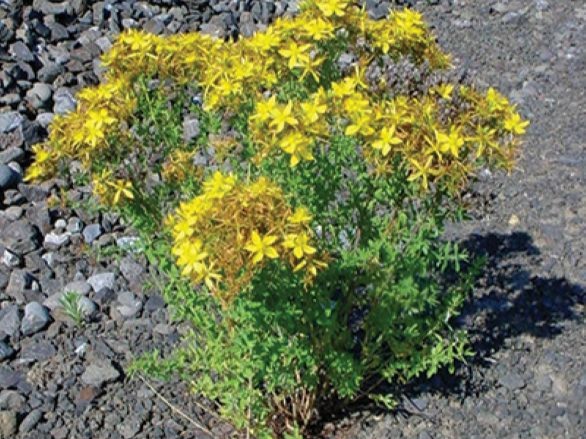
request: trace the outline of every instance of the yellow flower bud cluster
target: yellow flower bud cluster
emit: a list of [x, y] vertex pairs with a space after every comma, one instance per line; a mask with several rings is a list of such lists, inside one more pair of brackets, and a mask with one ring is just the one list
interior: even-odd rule
[[205, 284], [210, 292], [220, 299], [225, 305], [247, 286], [255, 274], [273, 260], [283, 260], [294, 270], [304, 273], [304, 280], [309, 283], [317, 274], [318, 269], [325, 266], [323, 254], [318, 260], [318, 251], [313, 242], [313, 233], [310, 224], [312, 218], [307, 209], [300, 207], [293, 209], [287, 202], [281, 189], [271, 181], [263, 177], [251, 182], [240, 181], [236, 176], [217, 172], [203, 183], [202, 193], [188, 202], [181, 203], [177, 210], [166, 220], [173, 237], [173, 251], [183, 275], [190, 277], [197, 284]]

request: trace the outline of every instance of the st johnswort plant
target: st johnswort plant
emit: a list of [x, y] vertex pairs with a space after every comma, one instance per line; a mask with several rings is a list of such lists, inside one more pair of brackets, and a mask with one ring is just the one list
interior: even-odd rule
[[[123, 33], [102, 60], [108, 71], [104, 84], [81, 91], [77, 110], [54, 120], [48, 140], [35, 148], [36, 158], [27, 175], [29, 181], [67, 170], [72, 160], [81, 162], [102, 205], [119, 211], [142, 235], [145, 255], [159, 268], [163, 292], [179, 319], [190, 321], [192, 329], [172, 355], [162, 358], [155, 353], [137, 359], [131, 369], [165, 377], [177, 374], [190, 383], [194, 392], [216, 403], [218, 414], [244, 434], [260, 437], [299, 437], [306, 434], [324, 406], [365, 398], [391, 406], [394, 394], [381, 394], [379, 383], [386, 382], [399, 392], [401, 385], [422, 374], [430, 376], [443, 367], [451, 368], [468, 354], [465, 333], [451, 325], [473, 285], [478, 266], [458, 245], [441, 240], [445, 221], [460, 221], [466, 210], [460, 196], [482, 167], [510, 170], [527, 124], [505, 97], [492, 88], [485, 91], [451, 81], [440, 73], [450, 68], [450, 59], [439, 47], [420, 14], [407, 9], [391, 12], [387, 19], [375, 22], [352, 0], [306, 0], [297, 16], [277, 19], [267, 30], [231, 42], [195, 33], [163, 37], [132, 31]], [[405, 59], [438, 73], [439, 79], [408, 95], [396, 94], [372, 74], [380, 65]], [[186, 113], [199, 120], [199, 134], [187, 141], [183, 138], [181, 124]], [[339, 58], [353, 59], [349, 68], [342, 68]]]

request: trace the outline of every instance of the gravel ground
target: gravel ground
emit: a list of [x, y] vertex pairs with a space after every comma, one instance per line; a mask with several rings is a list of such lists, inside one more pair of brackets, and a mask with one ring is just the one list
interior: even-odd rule
[[[0, 0], [0, 438], [188, 438], [211, 437], [168, 406], [167, 401], [209, 430], [214, 438], [229, 434], [223, 425], [209, 418], [180, 382], [152, 383], [126, 377], [123, 370], [135, 355], [155, 348], [167, 350], [186, 328], [173, 322], [155, 287], [143, 287], [152, 270], [140, 255], [128, 250], [134, 239], [117, 217], [54, 205], [50, 195], [62, 192], [79, 203], [88, 197], [88, 188], [73, 188], [59, 179], [32, 186], [20, 183], [33, 144], [42, 139], [52, 116], [73, 109], [76, 89], [97, 82], [102, 72], [97, 59], [122, 28], [139, 27], [158, 34], [197, 30], [216, 35], [249, 34], [278, 15], [295, 12], [295, 1], [159, 0], [149, 2], [72, 0], [60, 3], [43, 0]], [[586, 103], [586, 6], [583, 1], [512, 0], [508, 1], [395, 1], [414, 5], [433, 23], [441, 43], [479, 84], [492, 84], [514, 99], [532, 123], [517, 170], [510, 176], [484, 174], [469, 198], [473, 206], [473, 220], [450, 229], [448, 236], [464, 241], [474, 253], [488, 256], [488, 268], [459, 323], [470, 330], [477, 356], [453, 376], [444, 374], [411, 386], [397, 413], [380, 415], [358, 410], [326, 424], [321, 436], [345, 438], [502, 438], [586, 438], [584, 415], [586, 338], [583, 314], [586, 273], [585, 243], [586, 191], [585, 181]], [[76, 326], [58, 305], [61, 295], [67, 291], [76, 291], [90, 324]], [[382, 16], [391, 2], [370, 0], [366, 3], [373, 16]]]

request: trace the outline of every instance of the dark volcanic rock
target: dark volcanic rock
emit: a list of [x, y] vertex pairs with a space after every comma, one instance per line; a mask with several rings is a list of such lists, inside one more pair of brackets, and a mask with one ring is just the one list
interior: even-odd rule
[[0, 244], [14, 253], [21, 256], [26, 254], [38, 248], [40, 244], [39, 240], [40, 236], [38, 229], [29, 222], [25, 220], [17, 220], [19, 221], [12, 222], [0, 230]]

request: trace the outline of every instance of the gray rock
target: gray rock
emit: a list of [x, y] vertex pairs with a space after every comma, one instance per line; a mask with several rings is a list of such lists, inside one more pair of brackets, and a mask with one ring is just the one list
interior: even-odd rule
[[80, 219], [76, 217], [73, 217], [68, 220], [66, 228], [67, 231], [73, 234], [82, 232], [83, 227], [83, 223]]
[[46, 129], [47, 129], [50, 124], [53, 120], [55, 116], [53, 113], [49, 112], [46, 112], [38, 114], [35, 120], [40, 126]]
[[4, 164], [0, 164], [0, 190], [7, 190], [5, 189], [15, 188], [18, 184], [21, 178], [21, 176], [10, 167]]
[[78, 305], [82, 314], [86, 320], [93, 320], [97, 316], [99, 309], [96, 303], [87, 297], [83, 296], [79, 296]]
[[53, 93], [53, 91], [50, 85], [43, 83], [35, 83], [31, 89], [27, 91], [26, 96], [27, 101], [33, 108], [37, 109], [46, 108], [50, 108], [51, 100]]
[[241, 13], [239, 21], [240, 22], [239, 26], [240, 34], [245, 37], [250, 37], [255, 33], [256, 29], [256, 25], [254, 21], [253, 16], [251, 12], [246, 11]]
[[0, 22], [0, 42], [4, 44], [6, 44], [12, 40], [13, 40], [15, 34], [13, 29], [5, 24], [4, 20], [3, 20], [1, 21]]
[[50, 30], [50, 37], [52, 44], [57, 42], [62, 41], [69, 39], [69, 33], [66, 27], [61, 24], [57, 22], [51, 22], [47, 24], [47, 25]]
[[112, 43], [108, 37], [106, 35], [95, 40], [95, 44], [99, 47], [102, 52], [106, 52], [112, 47]]
[[0, 410], [8, 410], [21, 411], [26, 403], [26, 399], [16, 391], [12, 390], [4, 390], [0, 392]]
[[54, 250], [66, 245], [70, 242], [70, 233], [66, 232], [60, 234], [54, 233], [56, 232], [51, 232], [45, 236], [44, 242], [44, 246], [49, 249]]
[[176, 328], [172, 326], [172, 325], [159, 323], [153, 328], [153, 332], [158, 334], [165, 335], [169, 335], [176, 331], [175, 330]]
[[31, 335], [44, 329], [50, 322], [51, 318], [47, 309], [37, 302], [31, 302], [25, 306], [24, 315], [21, 324], [21, 333], [26, 336]]
[[0, 366], [0, 389], [8, 389], [16, 387], [20, 383], [23, 378], [21, 374], [9, 367], [5, 366]]
[[34, 278], [30, 273], [25, 270], [13, 270], [10, 275], [10, 279], [5, 292], [10, 296], [15, 298], [19, 302], [24, 302], [23, 295], [23, 291], [31, 288], [33, 284]]
[[149, 297], [148, 298], [145, 304], [145, 309], [147, 312], [152, 313], [157, 311], [165, 307], [165, 302], [162, 296], [158, 295], [153, 295]]
[[114, 382], [120, 378], [120, 372], [116, 369], [111, 361], [107, 360], [97, 360], [89, 365], [81, 376], [81, 380], [84, 384], [100, 388], [105, 385]]
[[42, 67], [37, 73], [37, 77], [41, 82], [50, 84], [60, 75], [64, 72], [63, 66], [57, 63], [48, 63]]
[[7, 267], [11, 268], [15, 268], [20, 266], [21, 262], [21, 258], [17, 255], [13, 253], [9, 250], [5, 250], [3, 254], [2, 261]]
[[7, 94], [0, 96], [0, 104], [7, 106], [15, 107], [16, 106], [20, 103], [21, 99], [21, 97], [19, 93], [7, 93]]
[[[34, 202], [40, 202], [45, 201], [49, 194], [49, 188], [46, 186], [30, 184], [22, 184], [22, 183], [18, 185], [18, 191], [25, 197], [27, 201]], [[37, 143], [36, 142], [31, 143]]]
[[383, 1], [378, 3], [381, 3], [377, 5], [372, 5], [372, 7], [368, 8], [369, 16], [374, 19], [378, 20], [382, 19], [387, 16], [390, 6], [390, 2], [388, 1]]
[[102, 235], [102, 229], [100, 224], [96, 223], [97, 224], [91, 224], [87, 226], [84, 228], [82, 233], [84, 238], [84, 240], [87, 244], [91, 244], [92, 243]]
[[10, 305], [0, 310], [0, 333], [3, 333], [11, 337], [15, 337], [18, 333], [20, 328], [20, 314], [19, 309], [17, 305]]
[[198, 137], [200, 133], [200, 123], [198, 119], [194, 118], [189, 118], [183, 121], [183, 140], [188, 143]]
[[111, 272], [102, 273], [96, 274], [87, 279], [87, 283], [90, 284], [95, 293], [105, 288], [114, 289], [115, 283], [115, 274]]
[[7, 164], [10, 168], [18, 174], [19, 181], [22, 177], [24, 172], [22, 167], [19, 163], [12, 161]]
[[135, 437], [142, 429], [143, 421], [140, 417], [136, 416], [132, 416], [129, 418], [125, 419], [122, 423], [117, 426], [117, 429], [124, 439], [130, 439]]
[[116, 294], [112, 289], [108, 288], [103, 288], [103, 289], [95, 293], [94, 298], [99, 304], [104, 305], [108, 304], [115, 300], [116, 296]]
[[149, 20], [143, 25], [143, 29], [144, 31], [152, 34], [159, 35], [163, 33], [165, 29], [165, 27], [164, 23], [160, 20], [156, 18], [152, 18], [154, 19]]
[[53, 112], [60, 115], [65, 114], [72, 111], [76, 109], [77, 102], [72, 93], [69, 89], [65, 88], [58, 88], [53, 97], [54, 104], [53, 107]]
[[0, 361], [3, 361], [8, 359], [12, 357], [15, 352], [13, 348], [3, 341], [0, 341]]
[[70, 7], [70, 1], [53, 2], [46, 0], [33, 0], [33, 9], [37, 11], [41, 12], [46, 15], [61, 15], [67, 13]]
[[41, 409], [34, 409], [23, 419], [20, 425], [19, 429], [19, 433], [24, 434], [32, 430], [39, 422], [43, 418], [43, 413]]
[[54, 347], [52, 343], [44, 340], [39, 341], [34, 341], [31, 343], [23, 343], [20, 353], [19, 357], [19, 361], [26, 362], [40, 361], [44, 361], [54, 356], [57, 352], [56, 348]]
[[520, 375], [512, 372], [499, 377], [499, 383], [504, 387], [511, 391], [523, 388], [526, 384], [524, 378]]
[[7, 133], [21, 127], [24, 120], [23, 116], [17, 112], [5, 112], [0, 114], [0, 133]]
[[12, 44], [11, 44], [9, 49], [9, 53], [18, 60], [22, 61], [26, 63], [30, 63], [35, 60], [35, 56], [30, 50], [25, 43], [21, 41], [18, 41]]
[[128, 281], [131, 286], [137, 285], [144, 280], [145, 271], [143, 266], [130, 257], [126, 257], [121, 260], [120, 265], [120, 270], [124, 278]]
[[52, 229], [52, 221], [49, 209], [46, 204], [42, 203], [38, 203], [34, 209], [28, 209], [26, 213], [27, 218], [40, 230], [42, 234], [48, 234]]
[[121, 305], [116, 308], [121, 315], [125, 318], [134, 318], [139, 314], [142, 309], [143, 304], [141, 300], [136, 297], [133, 293], [129, 292], [122, 292], [117, 295], [117, 300]]
[[26, 220], [19, 220], [9, 224], [8, 226], [0, 230], [0, 244], [14, 253], [20, 256], [24, 255], [38, 248], [39, 244], [39, 234], [37, 228]]
[[87, 46], [94, 43], [96, 39], [100, 38], [102, 36], [102, 32], [96, 27], [92, 27], [81, 33], [78, 39], [77, 40], [78, 43], [83, 46]]
[[0, 411], [0, 439], [13, 439], [17, 431], [17, 425], [18, 425], [16, 412], [12, 411]]
[[215, 14], [208, 23], [205, 23], [201, 25], [200, 31], [202, 34], [211, 36], [217, 38], [221, 38], [225, 36], [226, 32], [225, 25], [221, 16]]
[[14, 161], [19, 162], [24, 158], [25, 154], [22, 148], [18, 147], [11, 147], [0, 152], [0, 164], [7, 164]]
[[63, 292], [59, 292], [49, 296], [48, 298], [43, 301], [43, 306], [44, 306], [53, 312], [61, 308], [62, 307], [61, 300], [63, 296]]
[[75, 292], [81, 295], [86, 296], [91, 292], [92, 288], [90, 284], [89, 284], [85, 281], [75, 281], [67, 284], [63, 289], [64, 292]]

